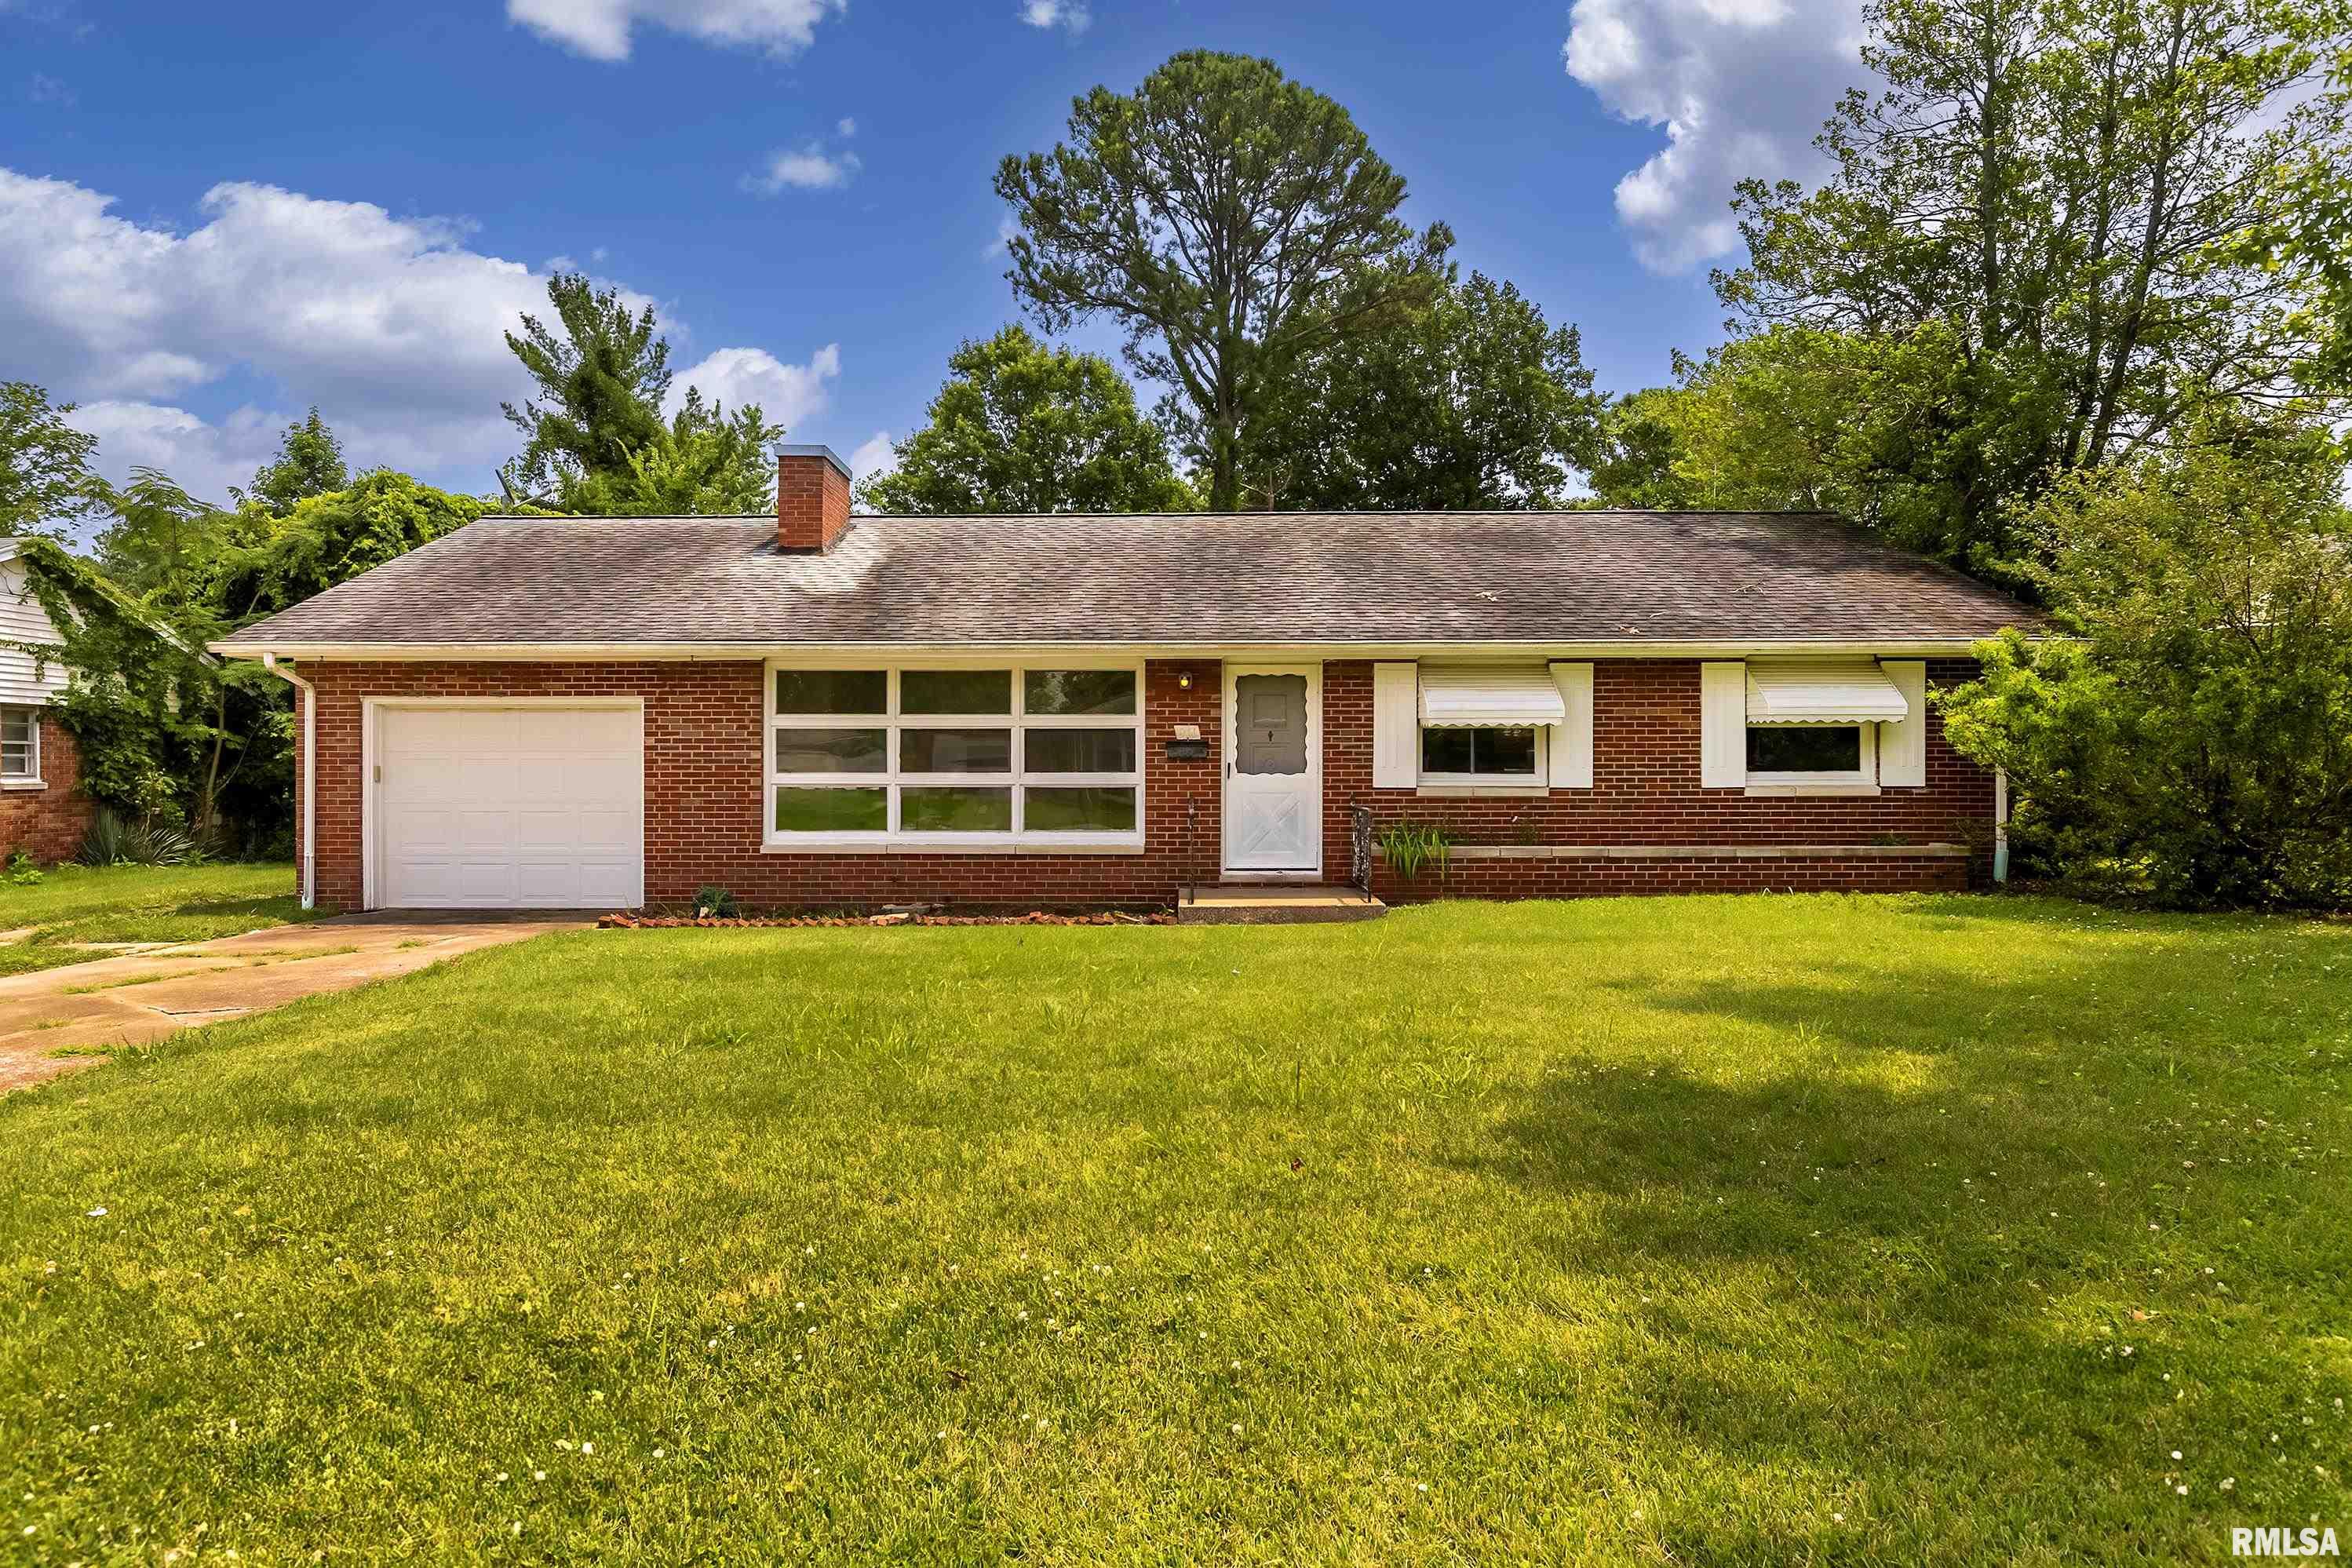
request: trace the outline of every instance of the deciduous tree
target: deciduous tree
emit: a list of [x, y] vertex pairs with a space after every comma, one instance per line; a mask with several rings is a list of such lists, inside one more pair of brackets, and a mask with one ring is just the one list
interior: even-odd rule
[[241, 504], [259, 504], [275, 515], [284, 515], [300, 500], [342, 489], [351, 484], [351, 475], [339, 440], [313, 405], [305, 419], [289, 426], [283, 434], [277, 457], [257, 468], [248, 489], [231, 489], [231, 495]]
[[1172, 466], [1164, 433], [1139, 411], [1132, 388], [1115, 366], [1098, 356], [1047, 348], [1016, 324], [985, 341], [966, 342], [950, 358], [950, 378], [927, 410], [928, 423], [895, 446], [896, 468], [860, 483], [860, 501], [878, 510], [916, 514], [1168, 511], [1198, 510], [1198, 499]]
[[1244, 443], [1244, 494], [1249, 505], [1273, 510], [1509, 510], [1556, 506], [1568, 496], [1573, 474], [1595, 462], [1601, 398], [1594, 393], [1573, 325], [1554, 326], [1515, 287], [1474, 272], [1466, 282], [1448, 281], [1425, 307], [1401, 311], [1381, 329], [1349, 336], [1304, 358]]
[[2220, 420], [2296, 422], [2345, 408], [2300, 373], [2315, 349], [2305, 273], [2261, 266], [2244, 241], [2279, 228], [2300, 196], [2284, 171], [2330, 170], [2338, 188], [2347, 176], [2343, 123], [2313, 91], [2342, 25], [2337, 7], [2283, 0], [1874, 0], [1864, 62], [1888, 83], [1881, 96], [1849, 95], [1820, 141], [1836, 167], [1819, 189], [1747, 183], [1735, 204], [1751, 259], [1716, 285], [1744, 330], [1792, 326], [1861, 341], [1879, 377], [1875, 426], [1892, 438], [1843, 448], [1873, 471], [1847, 480], [1887, 500], [1891, 475], [1916, 510], [1886, 514], [1898, 534], [1980, 571], [2006, 570], [2000, 519], [2058, 474], [2129, 458]]
[[89, 466], [98, 438], [68, 424], [65, 416], [76, 411], [73, 404], [52, 405], [45, 390], [30, 382], [0, 382], [0, 536], [37, 534], [62, 537], [86, 520], [103, 511], [110, 492]]

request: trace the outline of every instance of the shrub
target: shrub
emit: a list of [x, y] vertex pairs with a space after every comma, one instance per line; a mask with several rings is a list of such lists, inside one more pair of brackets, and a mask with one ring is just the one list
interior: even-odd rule
[[719, 885], [704, 884], [697, 889], [694, 901], [697, 917], [734, 918], [740, 914], [738, 900], [731, 891]]
[[2336, 498], [2342, 468], [2303, 452], [2229, 450], [2216, 446], [2066, 480], [2028, 516], [2050, 552], [2042, 582], [2073, 640], [2032, 643], [2013, 633], [1980, 647], [1982, 677], [1943, 699], [1948, 732], [1963, 754], [2009, 772], [2015, 790], [2019, 847], [2061, 877], [2129, 885], [2177, 904], [2339, 906], [2352, 900], [2352, 522]]

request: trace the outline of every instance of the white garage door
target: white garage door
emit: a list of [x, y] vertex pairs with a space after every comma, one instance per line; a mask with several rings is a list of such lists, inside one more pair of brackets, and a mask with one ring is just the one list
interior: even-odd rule
[[372, 901], [379, 908], [619, 909], [637, 905], [643, 899], [643, 716], [639, 708], [385, 708], [378, 709], [373, 792], [378, 851]]

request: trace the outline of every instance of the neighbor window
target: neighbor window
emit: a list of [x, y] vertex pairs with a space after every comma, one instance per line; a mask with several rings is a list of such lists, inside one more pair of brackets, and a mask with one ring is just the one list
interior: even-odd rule
[[1015, 667], [772, 670], [770, 842], [779, 847], [821, 842], [936, 842], [1136, 843], [1140, 823], [1141, 701], [1139, 668]]
[[28, 707], [0, 708], [0, 781], [27, 783], [38, 781], [40, 774], [38, 711]]

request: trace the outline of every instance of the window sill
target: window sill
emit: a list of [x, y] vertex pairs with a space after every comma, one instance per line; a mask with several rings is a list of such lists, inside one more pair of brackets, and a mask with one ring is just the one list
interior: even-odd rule
[[9, 778], [0, 781], [0, 790], [31, 792], [44, 790], [48, 787], [45, 780], [37, 778]]
[[760, 852], [766, 855], [880, 856], [1140, 856], [1147, 850], [1140, 839], [1122, 839], [1091, 843], [1054, 840], [983, 839], [957, 841], [858, 840], [828, 837], [819, 835], [802, 840], [764, 839]]
[[1550, 793], [1548, 786], [1540, 784], [1420, 784], [1413, 793], [1420, 798], [1543, 798]]
[[1788, 798], [1829, 797], [1867, 798], [1881, 795], [1880, 786], [1874, 783], [1862, 782], [1823, 783], [1776, 783], [1750, 784], [1745, 786], [1745, 795], [1749, 798]]

